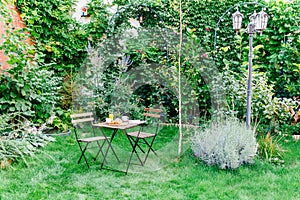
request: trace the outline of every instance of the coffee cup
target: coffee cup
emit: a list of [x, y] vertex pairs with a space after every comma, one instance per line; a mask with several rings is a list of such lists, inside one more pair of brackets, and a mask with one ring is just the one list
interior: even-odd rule
[[121, 119], [123, 122], [127, 122], [129, 119], [129, 117], [127, 116], [122, 116]]

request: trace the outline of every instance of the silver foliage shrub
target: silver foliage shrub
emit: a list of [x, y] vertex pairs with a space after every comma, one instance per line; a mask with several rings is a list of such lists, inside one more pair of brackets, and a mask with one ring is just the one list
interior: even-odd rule
[[242, 123], [235, 119], [230, 118], [218, 123], [213, 123], [206, 129], [197, 131], [195, 135], [192, 140], [192, 147], [195, 156], [201, 160], [209, 165], [216, 165], [223, 169], [234, 169], [239, 167], [240, 165], [248, 163], [252, 163], [255, 161], [253, 159], [256, 153], [256, 140], [255, 135], [253, 130], [247, 129], [245, 123]]

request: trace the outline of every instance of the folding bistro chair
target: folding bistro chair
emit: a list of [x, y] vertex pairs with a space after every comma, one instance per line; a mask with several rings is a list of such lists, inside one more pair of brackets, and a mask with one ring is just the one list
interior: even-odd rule
[[[85, 153], [91, 143], [96, 143], [97, 145], [98, 151], [94, 160], [95, 161], [100, 153], [104, 156], [104, 154], [102, 150], [105, 143], [108, 142], [109, 148], [112, 148], [112, 150], [117, 159], [119, 160], [113, 149], [110, 144], [108, 139], [104, 134], [100, 136], [96, 136], [96, 134], [93, 126], [92, 125], [94, 120], [92, 112], [86, 112], [88, 113], [72, 114], [71, 116], [72, 122], [74, 129], [76, 140], [78, 144], [81, 151], [81, 153], [80, 157], [78, 161], [78, 165], [80, 162], [83, 157], [89, 169], [89, 166]], [[80, 131], [84, 129], [84, 132]], [[105, 160], [102, 161], [105, 162]]]
[[[143, 126], [140, 127], [139, 131], [131, 132], [126, 133], [132, 147], [132, 151], [129, 159], [126, 171], [126, 175], [127, 173], [134, 153], [136, 155], [142, 166], [144, 165], [147, 159], [150, 152], [151, 151], [157, 156], [156, 152], [155, 151], [152, 147], [157, 134], [159, 125], [158, 120], [162, 118], [162, 110], [160, 109], [149, 108], [145, 108], [143, 114], [146, 120], [153, 121], [151, 122], [156, 121], [156, 125], [153, 127], [153, 131], [149, 132], [149, 131], [145, 132], [145, 127], [149, 127], [149, 125]], [[137, 151], [138, 148], [143, 154], [144, 152], [145, 156], [143, 160], [140, 157]]]

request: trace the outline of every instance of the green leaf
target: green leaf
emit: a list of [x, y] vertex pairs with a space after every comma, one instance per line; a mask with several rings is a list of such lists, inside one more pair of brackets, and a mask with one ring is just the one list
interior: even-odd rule
[[28, 105], [27, 107], [25, 103], [22, 103], [22, 111], [24, 112], [28, 110]]
[[17, 101], [15, 105], [15, 107], [17, 110], [18, 111], [22, 110], [21, 109], [22, 103], [18, 101]]
[[17, 93], [16, 95], [15, 93], [11, 91], [10, 94], [11, 99], [12, 98], [16, 98], [17, 97]]
[[24, 89], [22, 87], [21, 92], [22, 96], [26, 96], [26, 93]]
[[15, 111], [15, 107], [11, 107], [10, 106], [9, 111], [14, 112]]

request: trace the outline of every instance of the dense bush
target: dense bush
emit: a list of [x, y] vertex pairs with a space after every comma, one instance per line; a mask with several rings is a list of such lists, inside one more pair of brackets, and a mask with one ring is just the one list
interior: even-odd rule
[[[3, 41], [0, 48], [4, 50], [8, 58], [7, 62], [10, 66], [10, 68], [2, 72], [0, 76], [0, 110], [2, 114], [7, 114], [17, 112], [21, 113], [25, 118], [34, 122], [42, 123], [51, 116], [50, 114], [60, 99], [58, 92], [60, 88], [61, 78], [51, 70], [44, 69], [47, 65], [38, 65], [36, 61], [36, 55], [38, 58], [38, 53], [35, 54], [35, 48], [27, 42], [23, 42], [28, 38], [28, 29], [14, 29], [10, 23], [11, 17], [10, 15], [5, 15], [8, 26], [7, 25], [6, 33], [3, 37]], [[9, 9], [6, 6], [5, 9]]]
[[0, 98], [1, 104], [0, 109], [2, 114], [18, 112], [22, 112], [22, 114], [33, 121], [38, 123], [42, 123], [50, 117], [53, 109], [56, 105], [60, 98], [58, 95], [59, 84], [60, 82], [60, 78], [56, 77], [52, 71], [41, 70], [37, 67], [31, 68], [27, 71], [23, 70], [15, 70], [13, 67], [8, 70], [1, 76], [0, 81], [1, 86], [0, 87], [1, 96]]
[[195, 156], [201, 160], [209, 165], [216, 165], [223, 169], [234, 169], [239, 167], [240, 165], [248, 163], [253, 163], [256, 152], [256, 141], [254, 131], [247, 128], [245, 124], [240, 122], [236, 119], [231, 119], [231, 118], [224, 121], [216, 123], [213, 123], [208, 127], [203, 130], [198, 130], [192, 140], [192, 148]]
[[[252, 114], [253, 122], [258, 122], [264, 124], [268, 124], [271, 119], [273, 119], [276, 114], [278, 107], [275, 106], [279, 102], [275, 102], [273, 99], [274, 94], [273, 89], [274, 86], [272, 84], [268, 84], [267, 81], [266, 75], [262, 73], [258, 74], [255, 71], [253, 74], [253, 84], [252, 88], [253, 92], [252, 97]], [[237, 117], [244, 119], [246, 111], [247, 76], [242, 76], [231, 70], [227, 66], [223, 73], [224, 89], [226, 93], [229, 109], [229, 110], [234, 112]]]
[[[273, 84], [268, 84], [267, 79], [265, 73], [259, 73], [253, 72], [253, 83], [252, 88], [253, 92], [252, 97], [252, 122], [258, 126], [257, 131], [259, 133], [265, 133], [269, 132], [281, 134], [294, 134], [300, 131], [300, 129], [296, 130], [297, 125], [293, 124], [293, 115], [295, 115], [297, 107], [300, 103], [296, 98], [279, 98], [275, 97], [274, 86]], [[226, 92], [226, 96], [230, 112], [239, 118], [244, 119], [246, 111], [246, 102], [247, 82], [246, 84], [247, 77], [243, 77], [230, 69], [226, 65], [223, 75], [223, 85]]]

